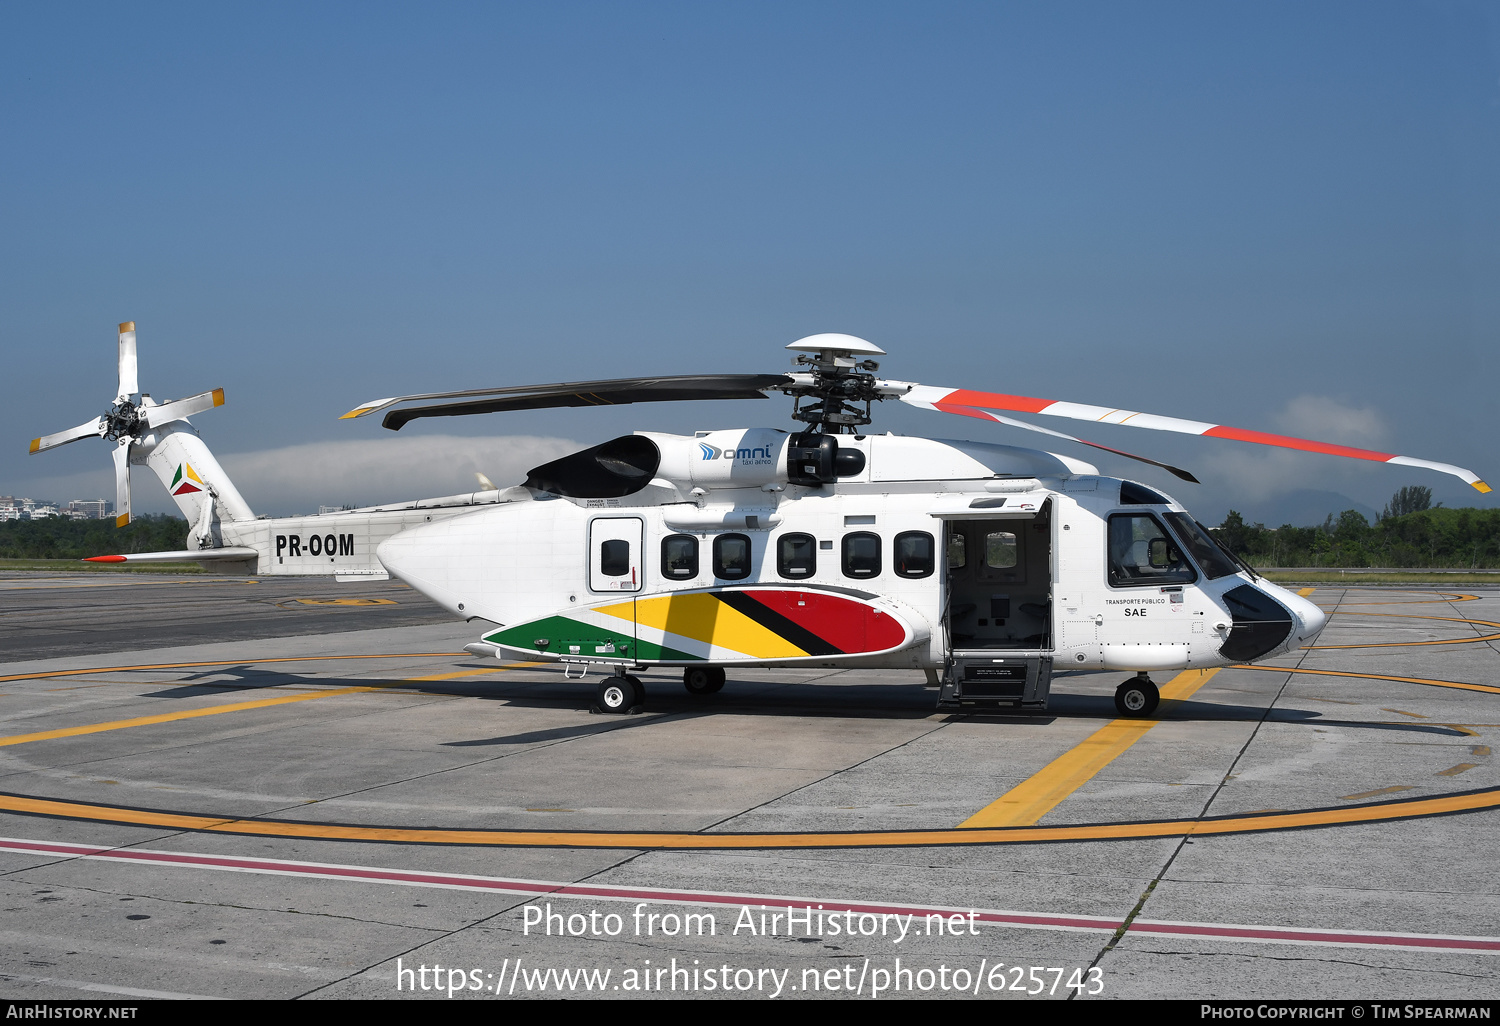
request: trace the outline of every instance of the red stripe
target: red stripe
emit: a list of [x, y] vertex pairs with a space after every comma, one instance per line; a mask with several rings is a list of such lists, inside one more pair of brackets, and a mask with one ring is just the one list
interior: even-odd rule
[[749, 589], [743, 593], [808, 630], [843, 653], [877, 652], [895, 647], [905, 640], [905, 630], [893, 617], [879, 613], [869, 605], [846, 598], [813, 592]]
[[107, 556], [87, 557], [82, 561], [103, 562], [111, 563], [118, 562], [122, 562], [126, 561], [126, 557], [122, 555], [105, 555]]
[[933, 403], [934, 408], [942, 412], [962, 415], [985, 420], [991, 423], [995, 423], [993, 417], [979, 410], [969, 407], [945, 403]]
[[942, 398], [942, 405], [950, 404], [1034, 413], [1039, 413], [1056, 402], [1053, 400], [975, 391], [964, 389], [957, 389]]
[[1391, 454], [1261, 432], [1222, 426], [1216, 426], [1204, 432], [1202, 437], [1212, 437], [1232, 439], [1266, 445], [1382, 462], [1387, 462], [1396, 456]]
[[[240, 858], [136, 849], [108, 848], [70, 843], [0, 839], [0, 850], [37, 852], [79, 857], [304, 876], [560, 896], [737, 906], [750, 905], [771, 909], [815, 907], [826, 914], [847, 912], [877, 914], [961, 916], [966, 921], [972, 912], [974, 921], [1049, 929], [1113, 932], [1123, 924], [1120, 918], [902, 905], [791, 897], [562, 883], [252, 858]], [[1500, 939], [1376, 933], [1135, 920], [1130, 929], [1132, 933], [1203, 937], [1269, 942], [1373, 946], [1472, 951], [1500, 951]]]

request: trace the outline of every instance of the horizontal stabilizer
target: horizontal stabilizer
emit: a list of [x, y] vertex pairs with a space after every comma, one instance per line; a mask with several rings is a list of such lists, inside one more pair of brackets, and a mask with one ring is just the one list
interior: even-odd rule
[[83, 560], [90, 562], [115, 563], [128, 562], [137, 563], [201, 561], [206, 560], [244, 560], [258, 557], [259, 553], [256, 549], [248, 547], [223, 547], [214, 549], [188, 550], [89, 557]]

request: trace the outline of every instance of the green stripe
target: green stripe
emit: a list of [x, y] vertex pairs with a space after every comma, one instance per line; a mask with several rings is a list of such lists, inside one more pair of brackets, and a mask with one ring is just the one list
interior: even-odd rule
[[[637, 662], [674, 661], [702, 662], [702, 658], [647, 641], [638, 642], [629, 635], [560, 616], [553, 616], [499, 630], [483, 637], [485, 641], [516, 649], [542, 652], [561, 657], [572, 656], [581, 659], [609, 660], [613, 655], [625, 656]], [[595, 649], [613, 643], [616, 648], [616, 653], [598, 653]], [[535, 642], [545, 638], [549, 643], [544, 649]], [[578, 653], [570, 652], [571, 645], [578, 645]]]

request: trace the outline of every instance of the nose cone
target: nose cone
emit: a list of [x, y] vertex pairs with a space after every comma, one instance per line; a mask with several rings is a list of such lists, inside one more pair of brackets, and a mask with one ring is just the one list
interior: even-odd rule
[[1293, 614], [1297, 624], [1295, 634], [1298, 641], [1305, 644], [1315, 639], [1326, 625], [1328, 617], [1325, 612], [1308, 598], [1288, 592], [1282, 600]]

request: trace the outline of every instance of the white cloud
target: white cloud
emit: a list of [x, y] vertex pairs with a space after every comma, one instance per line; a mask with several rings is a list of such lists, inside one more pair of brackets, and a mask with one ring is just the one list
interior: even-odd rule
[[[285, 515], [315, 511], [319, 505], [363, 505], [457, 493], [477, 489], [476, 472], [483, 473], [501, 488], [521, 482], [530, 468], [584, 447], [578, 442], [557, 438], [525, 436], [479, 437], [431, 435], [382, 439], [316, 442], [253, 452], [215, 454], [248, 503], [258, 514]], [[107, 456], [99, 471], [27, 482], [29, 493], [66, 501], [78, 497], [113, 496], [113, 479]], [[132, 474], [133, 504], [137, 512], [177, 511], [150, 472], [137, 467]]]
[[1312, 395], [1303, 395], [1292, 399], [1272, 417], [1282, 432], [1296, 437], [1366, 448], [1378, 448], [1387, 437], [1388, 431], [1379, 412], [1371, 408], [1351, 407], [1328, 397]]

